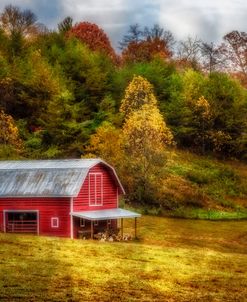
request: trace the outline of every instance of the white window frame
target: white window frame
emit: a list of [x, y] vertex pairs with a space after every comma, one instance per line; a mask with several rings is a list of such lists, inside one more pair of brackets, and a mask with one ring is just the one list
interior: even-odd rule
[[[103, 173], [99, 172], [95, 172], [93, 173], [89, 173], [89, 202], [89, 206], [102, 206], [103, 204]], [[100, 203], [97, 203], [96, 195], [97, 189], [96, 191], [97, 185], [97, 181], [96, 183], [97, 177], [99, 175], [101, 179], [100, 182], [101, 182]], [[91, 201], [91, 190], [90, 185], [91, 177], [94, 177], [94, 202]]]
[[19, 210], [12, 209], [14, 210], [3, 210], [3, 230], [5, 234], [6, 232], [6, 213], [24, 212], [36, 213], [37, 215], [37, 235], [39, 235], [40, 231], [40, 222], [39, 224], [40, 219], [39, 214], [39, 210], [24, 210], [26, 209], [22, 210], [18, 209]]
[[111, 225], [111, 221], [113, 220], [108, 219], [107, 221], [107, 225]]
[[85, 219], [84, 218], [80, 218], [80, 227], [85, 227]]
[[54, 228], [59, 228], [59, 218], [57, 217], [52, 217], [51, 220], [51, 227]]
[[99, 225], [99, 221], [97, 220], [94, 221], [94, 226], [98, 226]]

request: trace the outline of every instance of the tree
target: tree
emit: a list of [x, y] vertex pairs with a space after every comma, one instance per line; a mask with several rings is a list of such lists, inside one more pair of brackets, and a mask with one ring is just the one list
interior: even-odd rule
[[202, 41], [197, 38], [193, 38], [189, 36], [186, 40], [182, 41], [179, 42], [177, 53], [178, 60], [177, 63], [181, 66], [190, 67], [195, 69], [199, 69], [201, 57], [201, 42]]
[[153, 188], [154, 178], [157, 182], [165, 161], [165, 146], [170, 145], [173, 141], [173, 136], [170, 130], [166, 125], [160, 112], [157, 106], [157, 101], [153, 93], [152, 85], [145, 79], [141, 77], [135, 77], [126, 90], [125, 97], [122, 102], [121, 110], [125, 115], [125, 121], [123, 127], [123, 145], [126, 161], [126, 171], [128, 175], [126, 182], [127, 190], [131, 199], [140, 203], [150, 203], [154, 202]]
[[0, 16], [0, 26], [9, 38], [9, 43], [10, 51], [11, 55], [15, 56], [20, 54], [24, 44], [25, 39], [30, 39], [35, 36], [40, 32], [46, 30], [44, 26], [37, 22], [37, 17], [32, 11], [28, 10], [22, 10], [16, 6], [9, 5], [5, 7], [3, 12]]
[[198, 125], [199, 130], [197, 134], [196, 142], [202, 145], [202, 154], [205, 154], [206, 140], [205, 142], [207, 130], [210, 120], [212, 116], [210, 105], [208, 101], [206, 100], [204, 96], [201, 96], [195, 103], [193, 109], [194, 113], [194, 117]]
[[121, 103], [120, 112], [122, 112], [125, 118], [126, 118], [135, 111], [141, 109], [143, 105], [147, 104], [148, 105], [154, 107], [157, 103], [157, 101], [153, 93], [153, 87], [146, 79], [141, 76], [134, 76], [133, 80], [132, 80], [128, 86], [125, 91], [125, 95]]
[[141, 41], [143, 36], [143, 32], [140, 27], [140, 25], [136, 23], [137, 24], [130, 25], [127, 34], [123, 37], [122, 41], [119, 42], [120, 48], [122, 50], [127, 47], [130, 43], [134, 42], [137, 43]]
[[220, 149], [220, 154], [224, 156], [245, 154], [244, 148], [246, 148], [246, 138], [245, 134], [247, 125], [246, 121], [247, 111], [247, 97], [246, 90], [241, 86], [239, 82], [231, 78], [227, 74], [219, 73], [212, 73], [205, 82], [204, 95], [210, 104], [211, 105], [212, 121], [213, 122], [211, 136], [212, 148], [219, 152]]
[[164, 44], [166, 48], [171, 50], [174, 44], [175, 44], [175, 40], [173, 35], [172, 32], [163, 28], [158, 24], [154, 24], [153, 27], [149, 28], [150, 27], [145, 27], [143, 33], [143, 37], [148, 41], [153, 41], [157, 40], [159, 41], [163, 41]]
[[149, 62], [155, 58], [155, 57], [159, 57], [165, 59], [170, 58], [172, 53], [171, 52], [167, 47], [164, 41], [158, 38], [155, 38], [155, 39], [137, 42], [133, 42], [129, 43], [127, 48], [123, 50], [122, 54], [122, 58], [125, 63], [126, 63]]
[[126, 63], [147, 62], [151, 61], [154, 57], [158, 56], [164, 59], [169, 58], [173, 55], [171, 50], [174, 40], [172, 33], [169, 31], [165, 31], [163, 28], [156, 24], [151, 28], [145, 27], [144, 30], [141, 30], [138, 24], [137, 24], [130, 27], [129, 34], [125, 36], [122, 42], [120, 42], [121, 47], [122, 51], [122, 57], [124, 62]]
[[213, 42], [209, 43], [202, 42], [201, 45], [202, 61], [202, 65], [205, 70], [209, 73], [216, 71], [220, 64], [222, 64], [221, 52], [219, 47], [214, 44]]
[[20, 150], [22, 147], [22, 142], [20, 138], [19, 137], [19, 132], [12, 117], [11, 116], [6, 114], [2, 109], [0, 112], [0, 144], [9, 145], [13, 146], [16, 150]]
[[152, 159], [156, 158], [155, 154], [159, 155], [165, 145], [171, 145], [173, 140], [173, 136], [171, 132], [164, 121], [162, 116], [159, 111], [157, 107], [149, 104], [145, 104], [138, 110], [133, 111], [131, 115], [127, 118], [123, 126], [123, 132], [125, 143], [125, 148], [126, 152], [137, 159], [145, 158], [145, 162], [152, 164]]
[[225, 58], [228, 64], [225, 66], [227, 66], [227, 70], [238, 75], [238, 79], [239, 77], [246, 86], [247, 84], [247, 33], [245, 32], [240, 32], [236, 30], [235, 30], [223, 36], [224, 42], [221, 47], [221, 52]]
[[71, 30], [71, 29], [73, 25], [73, 21], [72, 17], [68, 16], [64, 19], [64, 20], [59, 23], [58, 26], [59, 33], [65, 34], [66, 33], [70, 30]]
[[0, 22], [1, 26], [8, 35], [12, 35], [14, 33], [19, 33], [23, 35], [24, 36], [28, 36], [34, 33], [38, 28], [37, 18], [35, 14], [31, 11], [29, 10], [25, 10], [21, 11], [19, 7], [14, 6], [10, 5], [7, 5], [4, 10], [0, 17]]
[[94, 157], [97, 156], [101, 157], [115, 167], [116, 167], [120, 174], [122, 172], [121, 168], [123, 165], [123, 161], [122, 138], [122, 134], [121, 130], [114, 127], [111, 123], [107, 122], [103, 122], [97, 129], [95, 134], [91, 135], [88, 145], [85, 150], [87, 153], [87, 157], [91, 155]]
[[78, 38], [81, 42], [85, 43], [91, 50], [95, 51], [99, 51], [104, 53], [108, 55], [112, 60], [116, 60], [116, 55], [105, 32], [95, 24], [87, 22], [82, 22], [75, 24], [68, 32], [68, 36], [70, 37], [74, 37]]

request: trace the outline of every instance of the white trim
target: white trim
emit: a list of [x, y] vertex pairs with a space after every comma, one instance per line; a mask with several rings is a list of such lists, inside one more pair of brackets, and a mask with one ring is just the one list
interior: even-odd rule
[[80, 227], [85, 227], [85, 219], [84, 218], [80, 218]]
[[98, 220], [94, 220], [94, 226], [98, 226], [99, 225], [99, 221]]
[[[101, 172], [91, 172], [87, 175], [89, 175], [88, 182], [89, 180], [89, 206], [102, 206], [103, 204], [103, 173]], [[101, 176], [100, 177], [100, 184], [101, 182], [100, 189], [100, 196], [101, 198], [100, 203], [97, 203], [97, 175]], [[91, 197], [90, 184], [91, 176], [93, 176], [95, 177], [91, 179], [94, 179], [94, 203], [91, 203]]]
[[101, 161], [98, 163], [102, 163], [108, 167], [112, 170], [114, 175], [116, 178], [119, 185], [121, 189], [123, 194], [125, 194], [125, 191], [120, 181], [114, 168], [109, 164], [104, 161], [105, 160], [99, 159]]
[[[59, 228], [60, 220], [59, 222], [59, 217], [51, 217], [51, 228]], [[53, 223], [56, 221], [56, 224]]]
[[6, 214], [4, 209], [3, 211], [3, 225], [4, 233], [6, 233]]
[[39, 211], [37, 211], [37, 233], [39, 236], [40, 232], [40, 224]]
[[[74, 237], [74, 229], [73, 216], [70, 214], [70, 238], [73, 239]], [[73, 197], [71, 197], [70, 200], [70, 212], [71, 214], [73, 211]]]
[[37, 221], [37, 235], [41, 234], [40, 233], [40, 225], [39, 210], [21, 210], [17, 209], [19, 210], [3, 210], [3, 219], [4, 233], [6, 233], [6, 213], [17, 213], [15, 212], [22, 213], [26, 213], [24, 212], [31, 213], [36, 213]]
[[119, 206], [119, 200], [118, 187], [117, 188], [117, 194], [116, 192], [117, 196], [117, 209]]

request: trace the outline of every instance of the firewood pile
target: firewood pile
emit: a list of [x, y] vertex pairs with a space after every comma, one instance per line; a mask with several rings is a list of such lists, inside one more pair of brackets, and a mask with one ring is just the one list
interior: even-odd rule
[[122, 236], [118, 233], [119, 234], [113, 233], [111, 233], [107, 231], [103, 232], [100, 232], [96, 234], [94, 234], [94, 239], [96, 239], [102, 242], [107, 242], [105, 241], [112, 242], [129, 241], [133, 240], [132, 239], [132, 236], [129, 234], [123, 234], [123, 236]]

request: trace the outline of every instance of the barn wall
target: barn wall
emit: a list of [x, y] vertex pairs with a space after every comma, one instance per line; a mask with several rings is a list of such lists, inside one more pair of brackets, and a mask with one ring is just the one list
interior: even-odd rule
[[[0, 198], [0, 228], [3, 232], [3, 210], [39, 210], [39, 235], [48, 235], [66, 237], [70, 237], [70, 199], [68, 198]], [[59, 217], [59, 228], [51, 228], [51, 217]]]
[[3, 226], [3, 213], [0, 209], [0, 232], [3, 232], [4, 231]]
[[[85, 226], [80, 226], [80, 218], [76, 217], [73, 217], [73, 221], [74, 225], [73, 229], [74, 231], [74, 238], [84, 238], [82, 237], [90, 238], [91, 234], [91, 221], [87, 220], [83, 221], [85, 222]], [[117, 219], [113, 219], [112, 221], [111, 219], [111, 223], [109, 226], [107, 220], [101, 220], [97, 222], [99, 224], [93, 227], [94, 233], [95, 234], [99, 232], [104, 232], [108, 229], [116, 230], [115, 231], [116, 234], [117, 232]]]
[[113, 176], [110, 172], [108, 168], [102, 164], [99, 164], [90, 169], [89, 173], [102, 173], [103, 177], [103, 205], [101, 206], [90, 206], [89, 203], [89, 176], [88, 174], [81, 189], [78, 195], [74, 200], [73, 207], [73, 212], [78, 212], [88, 210], [95, 210], [106, 209], [117, 208], [118, 206], [118, 189], [116, 181]]

